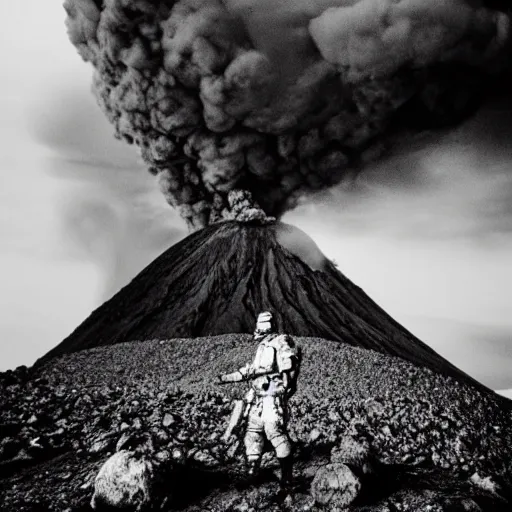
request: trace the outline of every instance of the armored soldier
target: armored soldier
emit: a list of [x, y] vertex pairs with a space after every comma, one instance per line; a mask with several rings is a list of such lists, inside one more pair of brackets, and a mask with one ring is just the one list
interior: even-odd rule
[[287, 403], [290, 396], [295, 392], [299, 358], [299, 353], [289, 335], [274, 333], [271, 313], [265, 312], [258, 316], [254, 338], [259, 344], [253, 361], [233, 373], [221, 375], [219, 379], [221, 383], [251, 381], [251, 386], [243, 402], [239, 401], [235, 405], [232, 417], [224, 438], [227, 441], [244, 416], [246, 421], [246, 428], [244, 443], [249, 475], [256, 475], [260, 465], [266, 437], [273, 447], [281, 467], [281, 486], [284, 490], [289, 486], [292, 474], [292, 462], [291, 445], [287, 430]]

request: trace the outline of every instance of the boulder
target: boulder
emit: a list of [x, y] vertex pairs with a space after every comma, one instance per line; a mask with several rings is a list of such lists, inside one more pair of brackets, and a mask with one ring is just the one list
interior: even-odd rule
[[347, 465], [340, 463], [332, 463], [321, 467], [316, 473], [311, 484], [311, 494], [317, 504], [322, 506], [326, 506], [330, 509], [348, 507], [357, 497], [361, 489], [361, 483], [359, 479]]
[[147, 458], [127, 450], [121, 450], [109, 458], [101, 468], [95, 480], [94, 489], [94, 494], [91, 501], [91, 507], [95, 510], [101, 511], [113, 507], [123, 510], [143, 511], [148, 509], [154, 499], [153, 492], [155, 477], [155, 471], [152, 462]]

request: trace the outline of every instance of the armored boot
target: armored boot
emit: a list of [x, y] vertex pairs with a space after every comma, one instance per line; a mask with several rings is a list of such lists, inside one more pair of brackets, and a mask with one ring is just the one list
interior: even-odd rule
[[261, 459], [247, 460], [247, 475], [246, 486], [249, 487], [258, 485], [260, 474], [260, 469]]
[[260, 473], [259, 471], [260, 467], [260, 460], [256, 459], [257, 460], [246, 460], [246, 466], [245, 477], [244, 477], [236, 483], [236, 488], [241, 491], [245, 491], [253, 487], [257, 486]]
[[247, 474], [251, 479], [255, 477], [258, 474], [260, 466], [260, 459], [256, 459], [254, 460], [249, 460], [247, 463]]
[[280, 501], [284, 501], [291, 496], [291, 491], [293, 476], [292, 472], [293, 470], [293, 458], [291, 454], [286, 457], [279, 459], [281, 470], [280, 486], [280, 490], [278, 494], [278, 498]]

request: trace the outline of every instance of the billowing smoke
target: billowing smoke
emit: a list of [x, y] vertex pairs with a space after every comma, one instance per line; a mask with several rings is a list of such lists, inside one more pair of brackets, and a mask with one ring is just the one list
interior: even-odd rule
[[194, 229], [218, 220], [229, 206], [227, 194], [236, 189], [246, 190], [267, 215], [279, 216], [296, 205], [302, 195], [330, 187], [378, 155], [394, 140], [428, 128], [444, 126], [460, 121], [474, 109], [483, 90], [505, 65], [510, 52], [510, 15], [472, 0], [65, 0], [69, 36], [83, 58], [94, 65], [94, 92], [118, 137], [136, 145], [168, 200]]

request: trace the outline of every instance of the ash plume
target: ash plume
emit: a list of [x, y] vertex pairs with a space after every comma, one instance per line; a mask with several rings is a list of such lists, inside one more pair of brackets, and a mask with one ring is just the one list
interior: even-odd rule
[[94, 91], [101, 108], [115, 128], [116, 136], [137, 146], [150, 171], [155, 174], [169, 204], [177, 208], [193, 230], [217, 221], [229, 207], [228, 196], [234, 190], [246, 190], [267, 215], [278, 217], [295, 206], [303, 195], [333, 186], [383, 152], [393, 141], [426, 129], [448, 126], [462, 120], [474, 110], [483, 92], [506, 66], [510, 50], [510, 13], [498, 10], [502, 4], [465, 0], [317, 0], [309, 2], [257, 0], [65, 0], [69, 37], [83, 58], [94, 66]]

